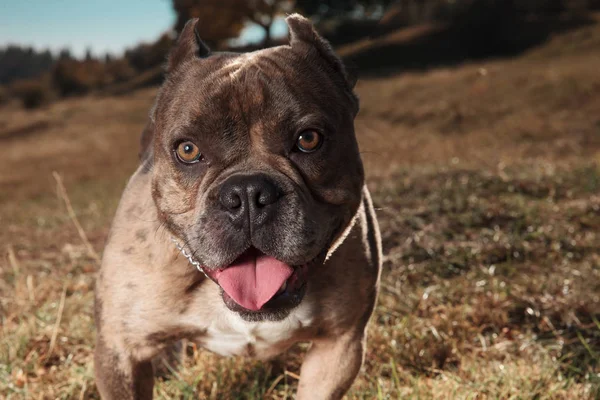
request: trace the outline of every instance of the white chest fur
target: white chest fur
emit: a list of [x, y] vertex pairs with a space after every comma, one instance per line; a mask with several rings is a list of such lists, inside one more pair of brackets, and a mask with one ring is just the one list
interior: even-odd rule
[[302, 304], [292, 311], [289, 316], [280, 321], [249, 322], [244, 320], [236, 313], [226, 310], [210, 324], [199, 342], [201, 346], [211, 351], [224, 356], [240, 355], [256, 357], [264, 359], [273, 357], [283, 351], [292, 344], [294, 337], [301, 329], [309, 327], [313, 322], [311, 308], [306, 299]]

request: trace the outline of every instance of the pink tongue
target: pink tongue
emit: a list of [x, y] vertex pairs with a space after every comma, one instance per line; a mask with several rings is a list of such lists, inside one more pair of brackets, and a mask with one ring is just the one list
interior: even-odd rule
[[226, 293], [237, 303], [243, 307], [250, 310], [257, 311], [275, 295], [283, 284], [293, 274], [293, 269], [286, 264], [266, 255], [250, 252], [245, 254], [224, 270], [216, 271], [213, 276]]

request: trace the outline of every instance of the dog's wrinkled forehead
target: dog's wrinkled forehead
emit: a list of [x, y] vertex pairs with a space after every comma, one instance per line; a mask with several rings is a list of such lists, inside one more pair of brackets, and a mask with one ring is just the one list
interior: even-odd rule
[[304, 115], [320, 112], [334, 118], [340, 113], [351, 113], [353, 118], [358, 109], [357, 100], [352, 90], [354, 83], [347, 75], [344, 65], [324, 39], [320, 37], [307, 19], [295, 14], [287, 18], [290, 34], [290, 44], [243, 54], [229, 53], [211, 53], [198, 36], [196, 27], [197, 21], [193, 20], [187, 23], [170, 55], [167, 68], [168, 78], [159, 97], [156, 113], [160, 114], [158, 121], [165, 128], [184, 121], [192, 121], [201, 116], [209, 118], [219, 115], [222, 120], [224, 111], [232, 117], [257, 118], [263, 117], [278, 118], [291, 113], [300, 118]]

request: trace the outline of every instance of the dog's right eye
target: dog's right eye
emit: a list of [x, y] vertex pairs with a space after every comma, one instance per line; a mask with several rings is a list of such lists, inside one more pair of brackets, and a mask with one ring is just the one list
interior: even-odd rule
[[175, 152], [177, 157], [180, 161], [184, 163], [191, 164], [199, 162], [203, 157], [198, 147], [193, 143], [189, 141], [184, 141], [178, 145]]

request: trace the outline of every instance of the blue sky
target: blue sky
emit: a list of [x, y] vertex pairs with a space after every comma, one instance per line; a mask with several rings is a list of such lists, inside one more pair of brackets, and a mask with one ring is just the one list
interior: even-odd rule
[[[91, 48], [94, 55], [101, 55], [108, 52], [114, 55], [121, 55], [124, 49], [143, 41], [148, 42], [155, 40], [163, 32], [168, 31], [173, 25], [176, 18], [169, 0], [0, 0], [0, 48], [10, 44], [16, 44], [32, 46], [37, 49], [49, 49], [55, 52], [68, 47], [75, 56], [82, 56], [87, 48]], [[242, 41], [258, 41], [262, 36], [262, 29], [256, 26], [248, 26], [242, 33]], [[286, 33], [285, 22], [278, 20], [271, 31], [276, 35], [281, 35]]]

